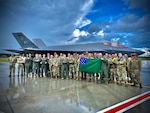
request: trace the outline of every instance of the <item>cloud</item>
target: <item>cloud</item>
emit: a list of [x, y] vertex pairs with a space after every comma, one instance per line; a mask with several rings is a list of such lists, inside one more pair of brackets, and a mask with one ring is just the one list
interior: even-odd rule
[[88, 30], [87, 31], [92, 34], [94, 32], [98, 32], [99, 31], [99, 27], [98, 23], [92, 23], [88, 28]]
[[72, 34], [71, 39], [67, 40], [66, 43], [66, 44], [70, 43], [68, 44], [73, 43], [75, 43], [79, 41], [81, 39], [79, 38], [86, 37], [90, 34], [87, 32], [82, 30], [81, 32], [79, 29], [75, 29]]
[[73, 33], [73, 37], [74, 37], [87, 36], [89, 33], [85, 31], [80, 31], [79, 29], [75, 29]]
[[149, 21], [150, 15], [145, 15], [141, 17], [139, 17], [133, 14], [127, 14], [121, 18], [113, 23], [112, 24], [111, 26], [113, 30], [116, 30], [118, 32], [140, 32], [141, 30], [148, 31], [150, 30], [150, 23]]
[[96, 34], [99, 36], [104, 37], [104, 32], [105, 31], [101, 30]]
[[91, 24], [91, 20], [87, 19], [83, 18], [85, 19], [82, 18], [80, 18], [76, 21], [75, 26], [76, 26], [80, 28], [81, 28], [87, 25]]
[[148, 0], [123, 0], [125, 3], [129, 8], [130, 9], [141, 8], [145, 11], [147, 12], [145, 13], [150, 13], [150, 6], [149, 8], [150, 1]]
[[48, 45], [55, 45], [64, 44], [66, 40], [68, 40], [72, 34], [72, 33], [76, 27], [75, 23], [82, 18], [82, 19], [79, 24], [80, 27], [82, 27], [90, 23], [91, 23], [91, 21], [87, 19], [83, 18], [92, 6], [93, 4], [93, 0], [58, 0], [60, 1], [54, 0], [38, 0], [34, 1], [30, 0], [9, 0], [9, 2], [7, 1], [3, 1], [0, 6], [1, 6], [1, 12], [0, 16], [2, 17], [1, 19], [2, 21], [0, 22], [1, 26], [5, 29], [4, 32], [0, 32], [1, 36], [7, 36], [4, 34], [10, 34], [8, 38], [4, 42], [9, 43], [8, 41], [10, 36], [12, 37], [11, 33], [14, 32], [22, 32], [29, 36], [29, 38], [36, 38], [34, 37], [42, 38], [47, 44]]

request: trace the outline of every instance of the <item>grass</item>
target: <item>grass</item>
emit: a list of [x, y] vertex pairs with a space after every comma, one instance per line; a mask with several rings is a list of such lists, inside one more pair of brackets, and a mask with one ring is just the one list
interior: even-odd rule
[[0, 58], [0, 62], [8, 62], [8, 58]]
[[150, 57], [141, 57], [138, 59], [143, 60], [150, 60]]

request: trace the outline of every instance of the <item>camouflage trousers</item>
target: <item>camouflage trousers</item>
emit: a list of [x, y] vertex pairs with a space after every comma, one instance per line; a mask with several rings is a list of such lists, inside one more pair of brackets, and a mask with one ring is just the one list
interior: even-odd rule
[[10, 72], [10, 76], [13, 75], [14, 77], [15, 73], [15, 64], [10, 64], [9, 67]]
[[53, 66], [51, 65], [49, 65], [49, 73], [52, 78], [53, 75]]
[[109, 72], [109, 76], [110, 80], [118, 79], [117, 78], [117, 69], [115, 68], [110, 68]]
[[21, 75], [19, 74], [23, 75], [23, 68], [24, 70], [23, 65], [22, 63], [18, 63], [18, 75]]
[[94, 74], [92, 73], [86, 73], [87, 75], [87, 81], [94, 81]]
[[75, 78], [75, 69], [74, 65], [70, 64], [69, 67], [69, 77], [71, 78]]
[[60, 77], [60, 67], [58, 66], [53, 66], [52, 70], [53, 74], [53, 77], [58, 77], [56, 76]]
[[127, 74], [126, 67], [122, 66], [118, 66], [117, 69], [117, 79], [119, 82], [122, 81], [128, 81], [126, 80]]
[[130, 74], [131, 80], [131, 81], [136, 83], [139, 84], [141, 83], [140, 72], [140, 70], [138, 69], [133, 69], [135, 70], [131, 70], [131, 76]]
[[75, 76], [76, 80], [81, 80], [82, 74], [79, 70], [79, 67], [74, 68], [76, 69], [75, 72]]

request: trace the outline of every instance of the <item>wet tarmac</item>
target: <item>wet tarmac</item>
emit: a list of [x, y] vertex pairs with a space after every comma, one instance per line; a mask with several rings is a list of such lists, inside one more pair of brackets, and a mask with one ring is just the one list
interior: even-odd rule
[[[34, 78], [28, 77], [30, 78], [16, 76], [11, 78], [8, 77], [9, 73], [8, 67], [8, 63], [0, 63], [0, 113], [95, 113], [103, 109], [111, 106], [118, 103], [135, 96], [141, 94], [150, 90], [150, 61], [142, 61], [142, 65], [141, 76], [143, 87], [142, 89], [138, 87], [118, 85], [114, 83], [108, 84], [109, 85], [103, 84], [96, 84], [95, 82], [77, 81], [71, 79], [69, 80], [53, 79], [48, 77], [46, 78]], [[148, 100], [143, 103], [125, 112], [128, 113], [149, 113], [150, 109], [149, 104], [150, 106], [150, 100]]]

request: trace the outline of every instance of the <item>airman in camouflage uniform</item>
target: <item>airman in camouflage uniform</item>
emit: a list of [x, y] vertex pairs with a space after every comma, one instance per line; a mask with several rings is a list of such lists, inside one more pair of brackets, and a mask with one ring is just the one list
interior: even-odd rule
[[53, 68], [52, 67], [53, 71], [53, 77], [58, 78], [56, 77], [60, 77], [60, 60], [57, 53], [56, 55], [55, 53], [55, 55], [52, 62]]
[[17, 61], [16, 56], [15, 58], [14, 54], [11, 54], [11, 55], [8, 60], [9, 62], [9, 77], [14, 76], [15, 76], [15, 65]]
[[79, 73], [79, 54], [76, 54], [75, 57], [75, 75], [76, 75], [75, 79], [77, 80], [81, 80], [81, 76], [82, 76], [80, 71]]
[[118, 79], [117, 83], [120, 84], [121, 84], [122, 81], [126, 83], [125, 84], [127, 83], [126, 79], [127, 75], [126, 66], [126, 61], [124, 57], [123, 58], [122, 53], [119, 53], [118, 55], [117, 68], [117, 81]]
[[74, 59], [73, 55], [69, 55], [68, 57], [69, 63], [69, 77], [75, 79], [75, 57]]
[[53, 62], [52, 64], [53, 60], [53, 55], [50, 55], [49, 62], [49, 72], [50, 70], [49, 74], [50, 72], [50, 77], [53, 77]]
[[[59, 58], [60, 62], [63, 57], [63, 53], [60, 53]], [[60, 76], [61, 74], [61, 68], [62, 66], [60, 64]]]
[[[18, 60], [17, 58], [18, 68], [18, 77], [19, 77], [20, 73], [22, 77], [23, 75], [23, 71], [24, 69], [23, 64], [23, 60], [22, 56], [19, 56]], [[21, 70], [21, 73], [20, 72]]]
[[124, 54], [124, 58], [126, 63], [126, 67], [127, 77], [127, 83], [130, 79], [129, 66], [129, 61], [130, 61], [127, 54]]
[[117, 68], [116, 62], [117, 64], [117, 59], [113, 53], [109, 59], [108, 64], [109, 62], [108, 66], [109, 68], [110, 82], [111, 82], [115, 81], [113, 80], [117, 78], [117, 74], [116, 69], [117, 71], [116, 66]]
[[129, 69], [131, 76], [131, 82], [132, 80], [134, 87], [137, 83], [140, 87], [141, 89], [142, 87], [141, 78], [140, 77], [141, 65], [141, 61], [137, 58], [137, 54], [136, 53], [132, 53], [134, 54], [131, 54], [131, 59], [129, 63]]

